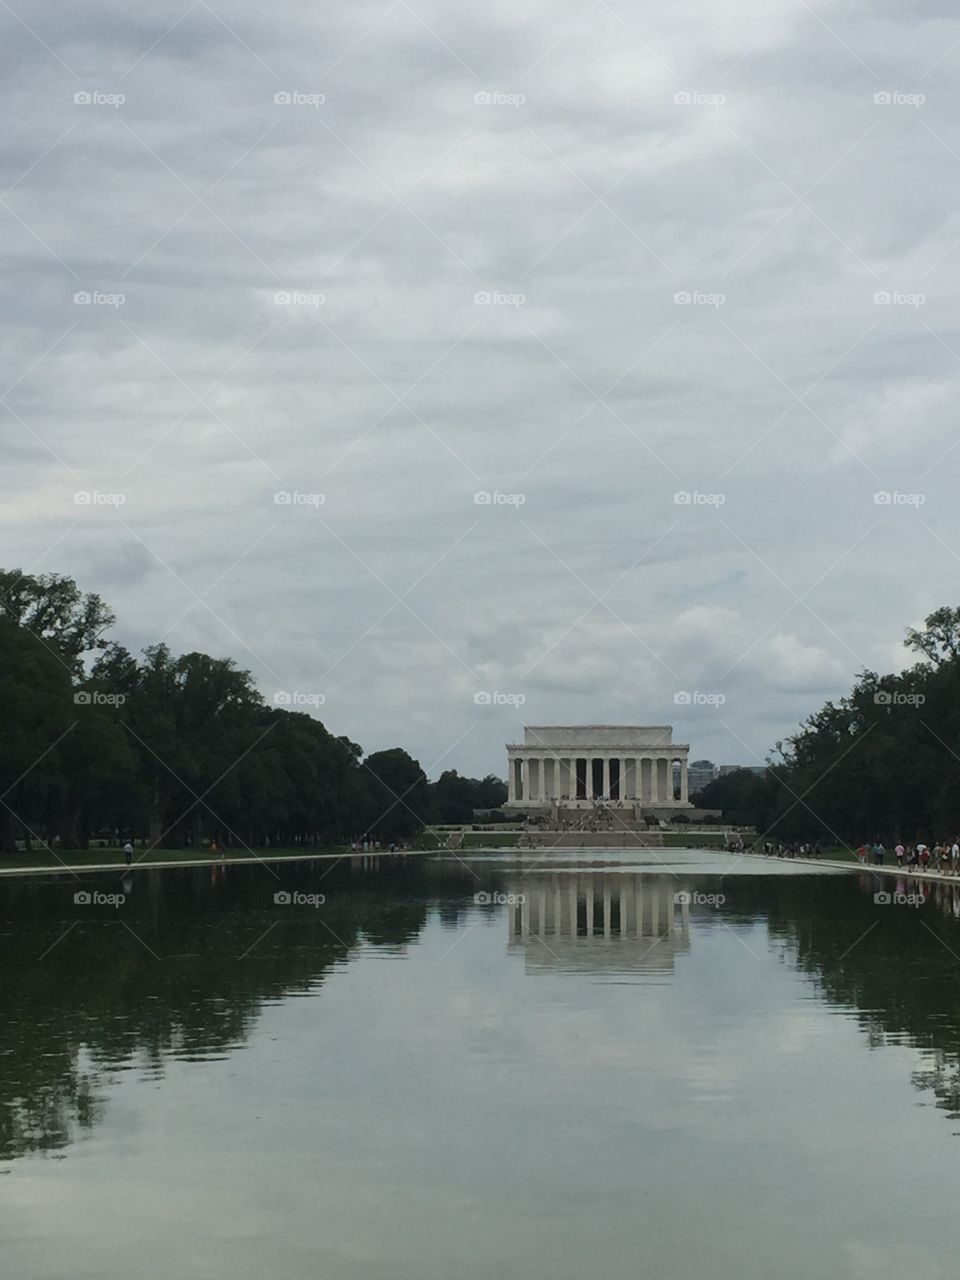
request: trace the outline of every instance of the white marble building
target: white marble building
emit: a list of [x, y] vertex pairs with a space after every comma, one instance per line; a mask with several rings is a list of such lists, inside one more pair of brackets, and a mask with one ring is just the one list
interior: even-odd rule
[[[689, 746], [672, 742], [672, 726], [583, 725], [579, 726], [525, 726], [523, 744], [508, 744], [508, 799], [506, 807], [528, 811], [593, 807], [600, 803], [619, 808], [659, 810], [689, 808], [687, 771]], [[679, 765], [679, 796], [675, 795], [675, 762]]]

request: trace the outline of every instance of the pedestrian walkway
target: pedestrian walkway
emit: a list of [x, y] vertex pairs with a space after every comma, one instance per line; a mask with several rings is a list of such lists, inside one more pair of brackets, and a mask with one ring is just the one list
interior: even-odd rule
[[715, 849], [710, 851], [719, 853], [734, 860], [747, 857], [766, 862], [803, 864], [814, 868], [819, 867], [842, 870], [854, 873], [870, 872], [882, 876], [907, 877], [924, 881], [944, 883], [960, 883], [960, 876], [950, 874], [942, 875], [939, 871], [919, 870], [913, 867], [899, 866], [895, 862], [880, 865], [855, 861], [797, 856], [778, 858], [775, 854], [769, 856], [749, 850], [734, 853]]
[[116, 862], [102, 862], [87, 864], [73, 864], [65, 862], [55, 862], [48, 866], [0, 866], [0, 876], [87, 874], [97, 872], [125, 872], [150, 869], [157, 870], [195, 867], [224, 866], [330, 860], [337, 861], [351, 857], [406, 857], [423, 856], [436, 851], [429, 850], [408, 850], [391, 854], [389, 850], [371, 851], [362, 853], [347, 851], [339, 853], [309, 853], [242, 856], [206, 856], [187, 859], [135, 860], [129, 867], [120, 853]]

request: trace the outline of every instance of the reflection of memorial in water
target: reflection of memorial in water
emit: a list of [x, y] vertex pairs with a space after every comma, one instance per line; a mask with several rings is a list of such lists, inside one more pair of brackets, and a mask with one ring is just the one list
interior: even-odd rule
[[509, 950], [523, 950], [528, 971], [555, 969], [575, 971], [633, 970], [643, 972], [672, 972], [676, 955], [690, 950], [687, 886], [671, 876], [612, 873], [550, 873], [511, 877], [504, 884], [505, 891], [517, 900], [508, 899]]

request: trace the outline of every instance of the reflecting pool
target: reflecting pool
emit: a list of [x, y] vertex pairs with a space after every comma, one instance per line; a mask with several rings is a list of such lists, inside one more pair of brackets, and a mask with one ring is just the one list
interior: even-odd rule
[[0, 882], [0, 1225], [4, 1274], [19, 1280], [194, 1280], [469, 1280], [603, 1277], [660, 1280], [954, 1277], [960, 1236], [952, 1206], [960, 1165], [960, 888], [813, 870], [796, 864], [683, 850], [574, 851], [564, 854], [496, 854], [154, 871]]

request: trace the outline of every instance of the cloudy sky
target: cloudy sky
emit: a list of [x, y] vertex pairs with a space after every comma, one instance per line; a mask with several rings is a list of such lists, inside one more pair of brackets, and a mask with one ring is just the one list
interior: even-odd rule
[[282, 691], [370, 750], [402, 743], [435, 773], [505, 771], [504, 745], [527, 723], [672, 723], [695, 757], [751, 763], [865, 666], [886, 671], [903, 664], [902, 631], [956, 596], [959, 337], [954, 293], [960, 264], [959, 22], [947, 0], [769, 0], [453, 5], [431, 0], [245, 3], [0, 0], [6, 129], [2, 154], [3, 348], [3, 565], [69, 573], [118, 612], [117, 638], [135, 649], [156, 641], [236, 657], [270, 700]]

